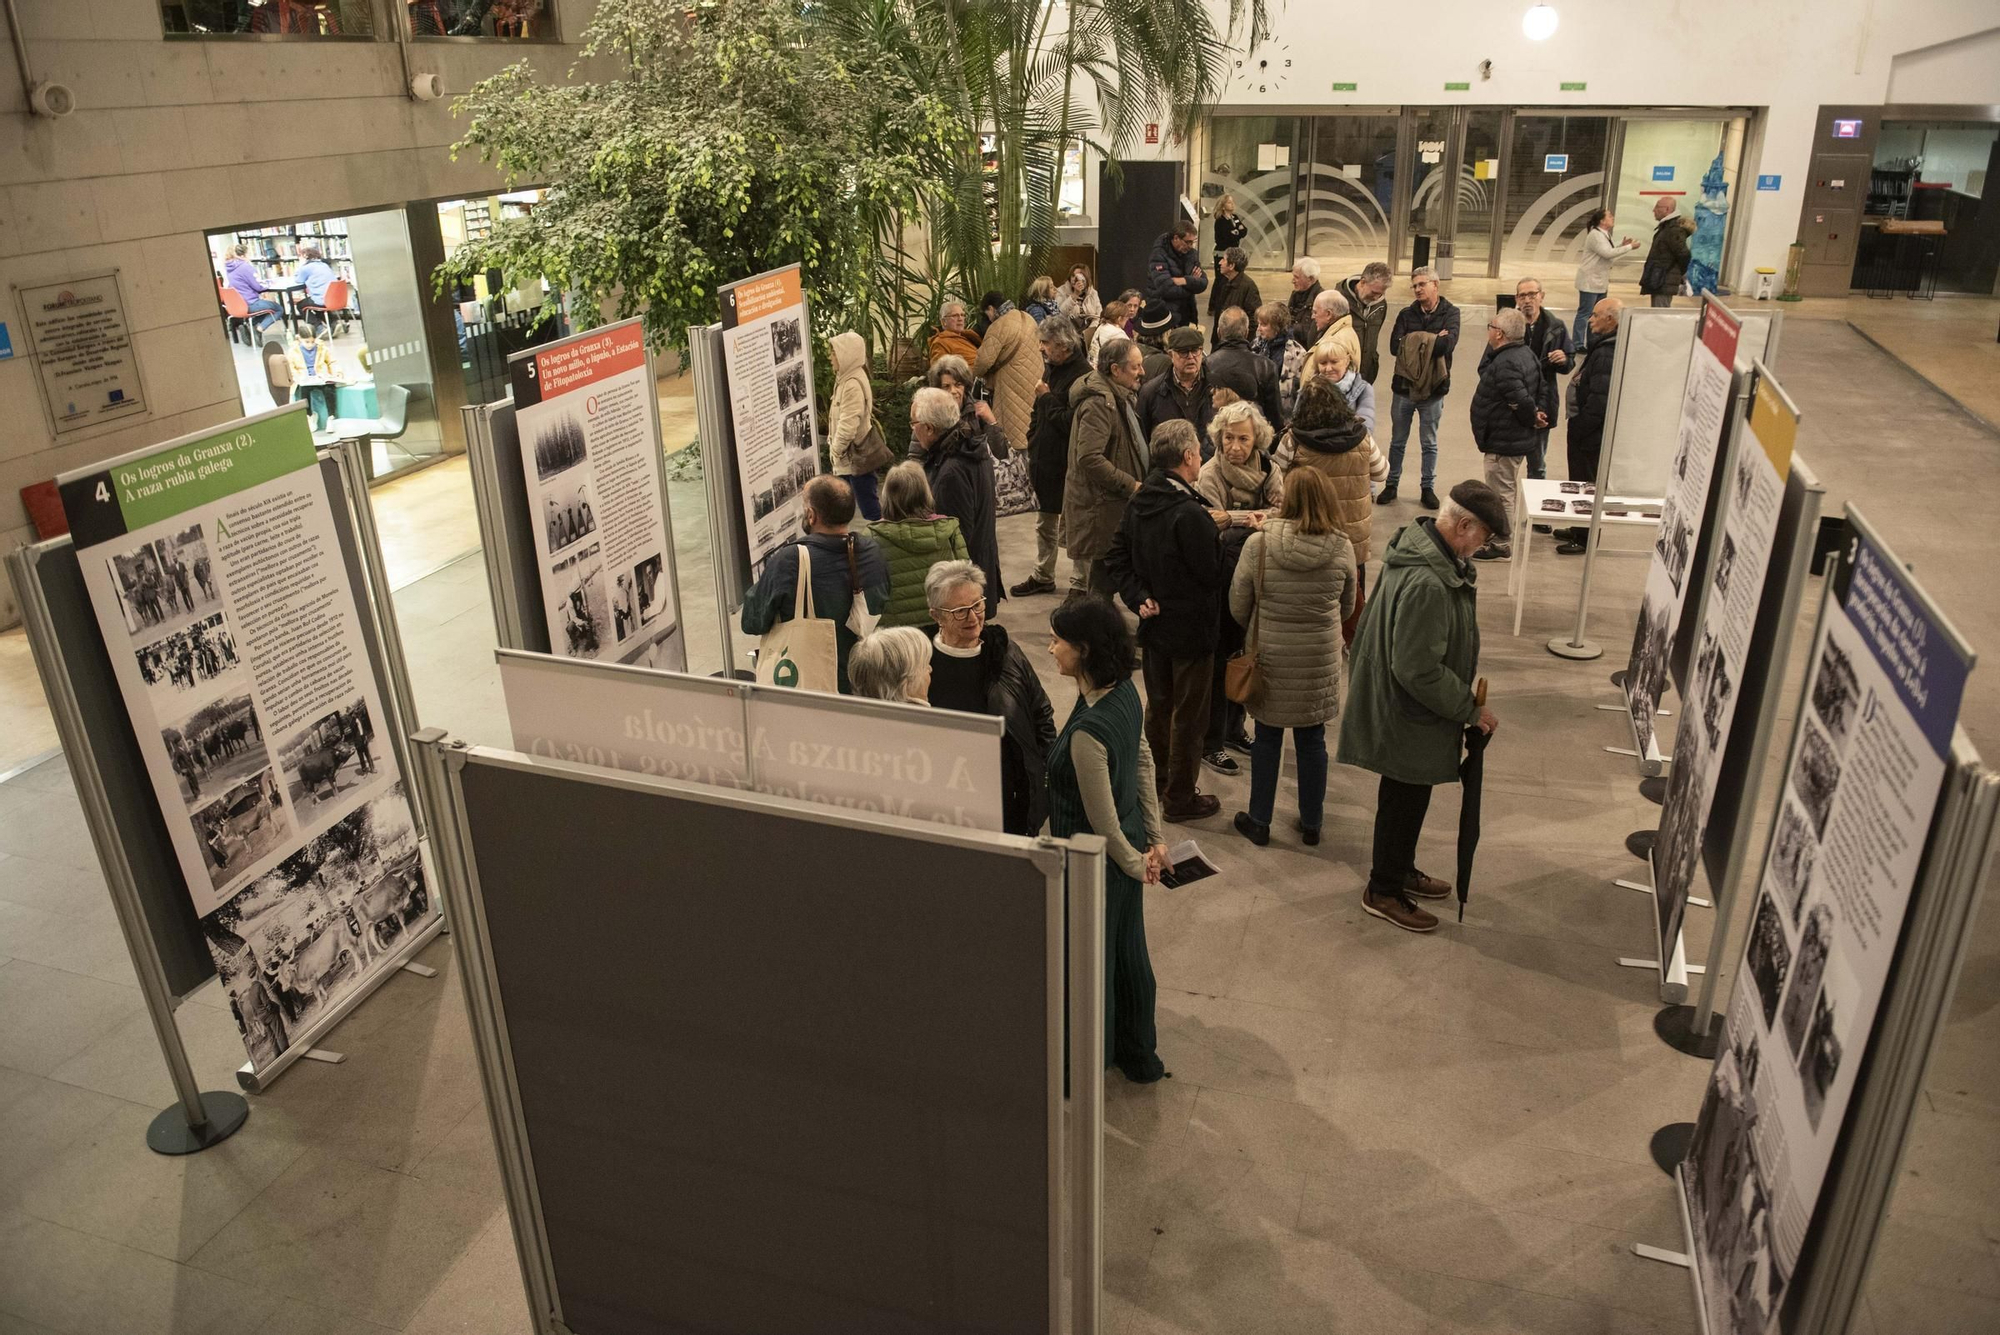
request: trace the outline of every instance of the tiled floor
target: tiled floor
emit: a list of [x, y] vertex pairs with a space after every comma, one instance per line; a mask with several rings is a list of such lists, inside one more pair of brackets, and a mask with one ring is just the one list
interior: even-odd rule
[[[1335, 769], [1324, 846], [1252, 849], [1226, 829], [1248, 781], [1208, 778], [1226, 813], [1195, 831], [1224, 873], [1189, 890], [1148, 892], [1148, 929], [1160, 984], [1161, 1051], [1175, 1078], [1143, 1089], [1108, 1079], [1107, 1302], [1114, 1332], [1604, 1333], [1690, 1331], [1694, 1318], [1684, 1273], [1631, 1257], [1629, 1242], [1679, 1245], [1672, 1192], [1645, 1149], [1655, 1127], [1693, 1116], [1706, 1069], [1653, 1038], [1651, 980], [1612, 961], [1650, 947], [1647, 900], [1608, 884], [1633, 869], [1622, 836], [1658, 818], [1606, 744], [1618, 741], [1605, 675], [1617, 662], [1564, 663], [1540, 647], [1573, 619], [1578, 563], [1543, 563], [1519, 639], [1496, 577], [1484, 589], [1485, 661], [1503, 728], [1489, 755], [1485, 838], [1467, 920], [1415, 939], [1361, 915], [1357, 901], [1373, 794], [1365, 776]], [[427, 949], [438, 979], [397, 975], [329, 1038], [345, 1065], [298, 1064], [261, 1096], [244, 1131], [215, 1152], [176, 1161], [150, 1155], [140, 1131], [169, 1095], [60, 761], [0, 785], [0, 790], [0, 1332], [520, 1332], [528, 1326], [448, 940]], [[1836, 320], [1802, 319], [1786, 336], [1786, 384], [1806, 409], [1800, 448], [1829, 485], [1829, 509], [1858, 498], [1976, 645], [2000, 645], [1982, 498], [2000, 481], [1995, 440]], [[2000, 1328], [2000, 1084], [1994, 1063], [2000, 914], [1982, 917], [1883, 1234], [1859, 1331], [1982, 1332]], [[406, 534], [421, 533], [445, 557], [472, 544], [443, 465], [377, 493], [396, 568], [424, 575], [396, 593], [422, 717], [474, 741], [505, 742], [481, 560], [410, 556]], [[719, 663], [700, 484], [673, 484], [682, 599], [697, 669]], [[207, 991], [180, 1010], [190, 1053], [209, 1087], [228, 1087], [241, 1054], [228, 1013]], [[1602, 562], [1591, 625], [1615, 645], [1634, 615], [1642, 562]], [[1963, 713], [1968, 732], [2000, 759], [2000, 689], [1977, 673]], [[1476, 472], [1461, 409], [1446, 413], [1444, 476]], [[1038, 653], [1051, 598], [1007, 605], [1003, 620]], [[1457, 796], [1439, 793], [1426, 856], [1446, 861]], [[1026, 517], [1003, 522], [1003, 563], [1018, 571], [1033, 543]], [[1688, 947], [1703, 952], [1712, 915], [1695, 913]], [[1416, 513], [1406, 502], [1378, 515], [1378, 532]]]

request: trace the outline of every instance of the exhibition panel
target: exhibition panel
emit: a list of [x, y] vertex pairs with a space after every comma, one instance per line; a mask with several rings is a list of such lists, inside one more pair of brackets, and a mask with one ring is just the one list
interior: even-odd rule
[[[1844, 1217], [1845, 1238], [1819, 1217], [1822, 1191], [1834, 1166], [1859, 1181], [1891, 1171], [1912, 1100], [1872, 1099], [1873, 1127], [1849, 1117], [1849, 1105], [1876, 1080], [1913, 1080], [1894, 1048], [1878, 1063], [1873, 1041], [1878, 1013], [1900, 1015], [1919, 1049], [1927, 1049], [1941, 1014], [1939, 978], [1955, 974], [1966, 940], [1920, 929], [1932, 920], [1963, 921], [1972, 889], [1964, 865], [1983, 866], [1991, 852], [1990, 783], [1980, 783], [1984, 813], [1944, 800], [1981, 769], [1955, 724], [1973, 653], [1859, 514], [1849, 508], [1850, 544], [1827, 584], [1770, 842], [1722, 1040], [1686, 1161], [1678, 1171], [1703, 1326], [1711, 1332], [1762, 1332], [1789, 1305], [1793, 1276], [1830, 1242], [1854, 1247], [1852, 1229], [1872, 1234], [1880, 1215]], [[1921, 993], [1927, 1028], [1911, 1033], [1908, 997]], [[1846, 1283], [1847, 1302], [1824, 1324], [1793, 1329], [1843, 1329], [1854, 1290]], [[1967, 841], [1965, 821], [1975, 818], [1980, 835]], [[1817, 1284], [1837, 1282], [1820, 1268]]]
[[[1095, 1152], [1104, 1022], [1096, 950], [1071, 949], [1066, 1000], [1064, 938], [1102, 940], [1101, 849], [989, 835], [459, 745], [430, 732], [419, 745], [436, 774], [440, 864], [466, 911], [456, 938], [537, 1331], [1066, 1329], [1095, 1331], [1095, 1283], [1066, 1295], [1064, 1273], [1096, 1275]], [[1065, 1032], [1072, 1044], [1070, 1127], [1065, 1128]], [[572, 894], [581, 870], [596, 890], [585, 906]], [[657, 871], [663, 842], [676, 852], [670, 881]]]
[[749, 575], [755, 579], [771, 554], [802, 530], [803, 489], [820, 470], [810, 325], [797, 264], [719, 287], [723, 364], [726, 371], [734, 468], [749, 544]]

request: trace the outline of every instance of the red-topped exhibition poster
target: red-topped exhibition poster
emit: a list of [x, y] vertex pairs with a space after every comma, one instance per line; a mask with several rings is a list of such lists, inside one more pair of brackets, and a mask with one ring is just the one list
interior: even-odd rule
[[1714, 465], [1723, 441], [1740, 330], [1738, 322], [1719, 304], [1706, 300], [1688, 370], [1678, 440], [1623, 687], [1641, 758], [1655, 750], [1653, 721], [1667, 687], [1672, 649], [1689, 592], [1686, 577], [1702, 530]]
[[159, 806], [254, 1068], [265, 1071], [323, 1016], [373, 975], [438, 912], [419, 853], [416, 828], [361, 620], [360, 603], [341, 553], [332, 500], [317, 460], [304, 403], [135, 453], [57, 480], [86, 585]]
[[1941, 794], [1971, 654], [1893, 555], [1858, 524], [1823, 607], [1784, 784], [1723, 1035], [1687, 1157], [1679, 1170], [1709, 1335], [1762, 1335], [1784, 1303], [1869, 1046]]
[[798, 266], [791, 265], [720, 288], [722, 337], [741, 498], [746, 523], [751, 577], [756, 578], [769, 555], [802, 532], [803, 488], [820, 472], [810, 333]]
[[559, 655], [678, 669], [686, 666], [669, 560], [670, 534], [663, 486], [656, 402], [641, 320], [634, 319], [521, 352], [510, 359], [510, 376], [551, 651]]

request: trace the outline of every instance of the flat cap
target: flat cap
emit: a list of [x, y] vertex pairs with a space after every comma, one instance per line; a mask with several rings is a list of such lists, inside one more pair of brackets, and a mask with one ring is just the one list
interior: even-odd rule
[[1497, 493], [1485, 483], [1477, 480], [1466, 480], [1452, 487], [1449, 493], [1450, 499], [1488, 528], [1495, 539], [1507, 539], [1510, 535], [1511, 523], [1507, 508]]
[[1201, 351], [1205, 340], [1199, 328], [1189, 325], [1173, 329], [1165, 338], [1165, 346], [1171, 352]]

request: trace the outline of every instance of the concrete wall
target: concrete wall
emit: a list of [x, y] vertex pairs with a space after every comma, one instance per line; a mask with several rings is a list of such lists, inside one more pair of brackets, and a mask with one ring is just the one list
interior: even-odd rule
[[[165, 40], [156, 0], [17, 0], [35, 77], [71, 85], [79, 109], [59, 122], [30, 116], [11, 53], [0, 48], [0, 294], [18, 355], [0, 363], [0, 551], [32, 537], [18, 491], [53, 475], [230, 419], [239, 413], [238, 392], [218, 313], [204, 230], [302, 216], [344, 215], [367, 208], [495, 190], [498, 177], [470, 154], [453, 163], [448, 147], [464, 128], [450, 110], [451, 98], [518, 59], [528, 59], [543, 79], [562, 80], [577, 56], [573, 45], [490, 42], [411, 43], [412, 68], [441, 75], [447, 98], [423, 105], [408, 98], [395, 41]], [[121, 270], [138, 359], [152, 406], [151, 414], [81, 440], [55, 445], [21, 333], [19, 303], [7, 286], [115, 268]], [[581, 33], [596, 0], [557, 0], [560, 32], [571, 40]], [[11, 589], [0, 580], [0, 627], [17, 620]], [[390, 0], [377, 0], [378, 32], [388, 37]]]
[[[1520, 28], [1530, 0], [1432, 0], [1407, 17], [1376, 6], [1359, 11], [1324, 0], [1271, 3], [1273, 36], [1256, 58], [1292, 59], [1289, 78], [1262, 91], [1235, 79], [1219, 101], [1226, 106], [1326, 110], [1348, 105], [1665, 106], [1763, 107], [1768, 111], [1761, 135], [1753, 136], [1742, 176], [1781, 174], [1779, 192], [1744, 191], [1732, 204], [1748, 211], [1729, 269], [1782, 268], [1799, 220], [1815, 115], [1820, 104], [1889, 102], [1892, 70], [1897, 72], [1898, 101], [2000, 103], [2000, 63], [1993, 60], [1996, 9], [1993, 0], [1749, 0], [1725, 7], [1674, 0], [1551, 0], [1561, 19], [1557, 33], [1545, 42], [1531, 42]], [[1919, 94], [1905, 69], [1940, 76]], [[1211, 0], [1218, 24], [1227, 23], [1227, 4]], [[1445, 92], [1445, 81], [1467, 81], [1471, 91]], [[1332, 92], [1334, 82], [1357, 84], [1353, 92]], [[1564, 92], [1562, 82], [1584, 82], [1586, 90]], [[1482, 79], [1479, 66], [1492, 60], [1491, 79]]]

